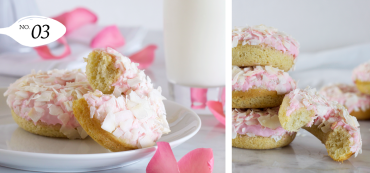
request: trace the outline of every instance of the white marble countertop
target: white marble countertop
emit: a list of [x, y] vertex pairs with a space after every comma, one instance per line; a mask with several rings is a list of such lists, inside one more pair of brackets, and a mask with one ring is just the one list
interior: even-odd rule
[[352, 156], [349, 160], [343, 161], [343, 163], [334, 161], [329, 157], [325, 145], [314, 136], [308, 132], [302, 129], [299, 131], [297, 136], [291, 144], [282, 148], [266, 150], [250, 150], [237, 148], [233, 147], [232, 152], [233, 172], [237, 173], [246, 171], [251, 172], [257, 171], [260, 172], [312, 172], [370, 172], [370, 145], [366, 145], [370, 143], [370, 136], [368, 136], [370, 129], [370, 121], [360, 121], [360, 127], [362, 139], [363, 140], [362, 153], [356, 157]]
[[[172, 150], [177, 160], [180, 160], [182, 156], [194, 149], [199, 148], [212, 148], [214, 156], [214, 167], [213, 172], [218, 173], [225, 172], [225, 130], [224, 126], [217, 121], [214, 117], [215, 116], [207, 114], [209, 115], [200, 115], [202, 123], [201, 129], [199, 131], [196, 135], [184, 143], [177, 147]], [[161, 86], [163, 91], [163, 95], [167, 98], [169, 98], [168, 87], [165, 68], [163, 48], [163, 35], [161, 31], [152, 31], [148, 33], [147, 37], [144, 41], [144, 45], [152, 43], [156, 44], [158, 48], [156, 52], [156, 58], [153, 65], [148, 69], [145, 70], [146, 74], [148, 74], [152, 80], [155, 86]], [[103, 173], [128, 172], [145, 172], [146, 167], [150, 160], [150, 157], [135, 164], [125, 167], [104, 171], [98, 171]], [[18, 77], [5, 76], [0, 75], [0, 87], [8, 87], [10, 83], [14, 82]], [[28, 171], [23, 171], [2, 167], [0, 165], [0, 172], [15, 173], [22, 173]]]

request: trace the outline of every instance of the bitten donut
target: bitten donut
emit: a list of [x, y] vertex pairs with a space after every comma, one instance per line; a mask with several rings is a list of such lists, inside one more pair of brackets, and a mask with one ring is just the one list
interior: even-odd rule
[[294, 139], [297, 133], [293, 132], [288, 132], [282, 128], [279, 121], [278, 116], [279, 106], [274, 108], [260, 109], [233, 109], [233, 133], [232, 146], [234, 147], [250, 149], [271, 149], [276, 148], [283, 147], [290, 144]]
[[72, 108], [73, 101], [82, 97], [87, 92], [92, 90], [86, 78], [86, 75], [80, 70], [74, 70], [70, 71], [64, 70], [51, 70], [53, 71], [33, 73], [19, 79], [14, 83], [10, 85], [8, 89], [4, 94], [7, 98], [7, 103], [11, 110], [13, 118], [18, 125], [25, 130], [35, 134], [51, 137], [68, 138], [72, 139], [79, 138], [86, 138], [87, 134], [75, 119]]
[[370, 62], [367, 62], [360, 65], [354, 69], [352, 75], [352, 79], [356, 85], [359, 91], [365, 94], [369, 94], [370, 96]]
[[335, 84], [331, 85], [325, 86], [318, 92], [330, 100], [335, 101], [345, 106], [348, 110], [349, 114], [355, 117], [359, 120], [361, 120], [370, 119], [370, 95], [367, 95], [360, 92], [358, 90], [355, 85], [341, 84]]
[[148, 94], [147, 92], [153, 88], [150, 78], [145, 75], [143, 70], [137, 69], [138, 63], [133, 63], [129, 58], [125, 57], [114, 49], [107, 47], [109, 48], [103, 49], [97, 49], [91, 52], [85, 60], [87, 62], [86, 69], [86, 74], [89, 82], [94, 90], [98, 90], [105, 94], [113, 94], [117, 96], [124, 94], [132, 88], [137, 92], [141, 94]]
[[283, 128], [288, 131], [296, 132], [302, 127], [318, 138], [325, 146], [330, 157], [336, 161], [343, 161], [349, 159], [354, 153], [356, 157], [357, 154], [362, 152], [362, 143], [359, 126], [356, 118], [350, 115], [345, 107], [335, 101], [330, 101], [323, 97], [314, 89], [307, 88], [303, 90], [297, 89], [286, 95], [279, 111], [279, 120]]
[[[105, 50], [94, 50], [87, 59], [87, 74], [89, 81], [96, 90], [95, 92], [90, 92], [86, 94], [80, 99], [74, 102], [73, 111], [78, 121], [81, 125], [92, 138], [101, 145], [110, 150], [115, 152], [148, 147], [153, 146], [162, 135], [171, 132], [166, 117], [166, 113], [163, 101], [164, 97], [161, 94], [161, 88], [154, 89], [149, 77], [145, 75], [143, 71], [137, 68], [138, 64], [131, 62], [129, 58], [125, 57], [111, 48]], [[93, 68], [98, 69], [93, 73]], [[104, 87], [108, 85], [112, 87]]]
[[299, 53], [299, 43], [295, 39], [288, 35], [284, 33], [277, 30], [276, 28], [268, 27], [264, 25], [256, 25], [258, 26], [235, 27], [232, 32], [232, 65], [241, 66], [272, 66], [281, 69], [285, 71], [289, 71], [294, 65], [296, 59]]
[[263, 108], [276, 107], [281, 105], [284, 95], [288, 93], [296, 88], [296, 84], [294, 80], [290, 77], [288, 73], [273, 67], [269, 66], [261, 67], [261, 66], [241, 68], [237, 66], [233, 66], [232, 77], [232, 108]]

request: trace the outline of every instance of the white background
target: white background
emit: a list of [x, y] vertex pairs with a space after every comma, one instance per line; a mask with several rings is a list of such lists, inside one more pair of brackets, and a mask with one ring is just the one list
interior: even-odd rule
[[78, 7], [83, 7], [88, 9], [94, 12], [98, 17], [98, 24], [105, 25], [110, 25], [115, 24], [119, 26], [142, 26], [154, 30], [163, 30], [163, 0], [102, 0], [98, 1], [84, 0], [59, 0], [55, 1], [45, 0], [36, 0], [41, 15], [49, 17], [53, 17], [65, 12], [72, 10]]
[[370, 42], [370, 1], [362, 0], [305, 0], [277, 0], [233, 0], [232, 18], [233, 26], [255, 25], [264, 24], [268, 26], [272, 26], [291, 35], [299, 41], [301, 45], [300, 52], [311, 52], [340, 47], [356, 44]]

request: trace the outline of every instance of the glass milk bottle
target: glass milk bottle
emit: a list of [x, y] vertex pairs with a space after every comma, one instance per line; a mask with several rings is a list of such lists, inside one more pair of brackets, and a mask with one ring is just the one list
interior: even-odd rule
[[225, 81], [225, 0], [164, 0], [164, 38], [166, 67], [167, 77], [169, 82], [172, 99], [181, 104], [188, 105], [199, 113], [209, 113], [205, 103], [208, 100], [219, 100], [219, 97], [222, 93]]

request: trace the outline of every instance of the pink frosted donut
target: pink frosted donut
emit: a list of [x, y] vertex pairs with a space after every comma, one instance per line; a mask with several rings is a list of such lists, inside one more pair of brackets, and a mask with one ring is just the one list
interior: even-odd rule
[[296, 132], [288, 132], [281, 127], [278, 116], [279, 106], [274, 108], [260, 109], [233, 109], [233, 119], [232, 123], [233, 131], [233, 146], [235, 147], [251, 149], [268, 149], [282, 147], [287, 145], [293, 141], [295, 137]]
[[299, 43], [295, 39], [288, 35], [284, 33], [277, 30], [276, 28], [268, 27], [264, 25], [256, 25], [258, 26], [235, 27], [232, 32], [232, 64], [239, 66], [254, 66], [258, 65], [265, 66], [270, 65], [277, 68], [287, 71], [293, 66], [297, 57], [299, 53]]
[[264, 108], [280, 106], [282, 102], [284, 95], [288, 93], [296, 88], [296, 84], [294, 80], [290, 77], [288, 73], [273, 67], [269, 66], [262, 67], [262, 66], [251, 67], [241, 68], [237, 66], [233, 66], [232, 75], [232, 88], [233, 108]]
[[20, 127], [32, 133], [52, 137], [66, 137], [71, 139], [80, 138], [85, 138], [87, 135], [74, 116], [72, 108], [73, 102], [75, 100], [83, 97], [83, 95], [92, 89], [87, 81], [86, 76], [81, 70], [74, 70], [70, 71], [64, 70], [51, 70], [53, 71], [33, 73], [19, 79], [14, 83], [10, 85], [8, 89], [4, 94], [7, 98], [7, 104], [12, 110], [12, 114], [14, 119]]
[[370, 95], [367, 95], [360, 92], [358, 90], [355, 85], [341, 84], [334, 84], [332, 85], [324, 86], [320, 91], [319, 93], [328, 98], [329, 100], [336, 101], [341, 104], [345, 106], [350, 114], [350, 115], [354, 116], [358, 119], [369, 119], [370, 117]]
[[[113, 90], [106, 94], [102, 91], [97, 90], [86, 94], [80, 99], [75, 102], [73, 109], [77, 119], [80, 124], [93, 139], [106, 148], [112, 151], [121, 151], [149, 147], [155, 145], [155, 143], [162, 135], [170, 132], [169, 124], [166, 119], [166, 111], [163, 102], [164, 98], [161, 93], [161, 87], [155, 89], [149, 77], [141, 70], [137, 68], [138, 64], [131, 62], [131, 60], [111, 48], [103, 50], [94, 50], [86, 60], [90, 69], [90, 73], [86, 73], [93, 83], [97, 81], [93, 77], [93, 71], [96, 75], [105, 76], [115, 76], [115, 80], [105, 81], [100, 79], [100, 82], [114, 86]], [[97, 69], [103, 69], [107, 66], [112, 68], [106, 71], [102, 70], [94, 72], [92, 66]], [[99, 62], [107, 62], [104, 64], [99, 64]], [[113, 75], [108, 74], [113, 73]]]
[[89, 92], [83, 96], [87, 103], [90, 109], [90, 118], [97, 118], [101, 123], [101, 128], [106, 131], [111, 133], [115, 136], [133, 147], [144, 148], [153, 146], [158, 139], [164, 134], [170, 132], [169, 126], [166, 117], [165, 109], [163, 104], [157, 104], [160, 102], [151, 102], [151, 100], [162, 99], [160, 93], [157, 93], [159, 98], [140, 97], [137, 93], [133, 91], [129, 94], [125, 96], [122, 95], [117, 97], [111, 94], [104, 94], [97, 90], [94, 92]]
[[366, 63], [361, 64], [353, 70], [352, 75], [352, 80], [355, 81], [359, 80], [360, 81], [366, 82], [370, 82], [370, 62], [366, 62]]
[[337, 161], [342, 161], [347, 159], [353, 155], [357, 156], [358, 153], [361, 153], [362, 142], [360, 132], [359, 125], [356, 118], [350, 115], [345, 107], [335, 101], [331, 101], [321, 95], [314, 89], [307, 88], [303, 90], [297, 89], [286, 95], [279, 111], [279, 119], [283, 128], [289, 131], [297, 131], [302, 127], [313, 134], [324, 143], [328, 151], [330, 157]]
[[365, 94], [366, 94], [370, 95], [370, 62], [367, 62], [360, 65], [354, 69], [352, 75], [352, 79], [356, 85], [359, 91]]

